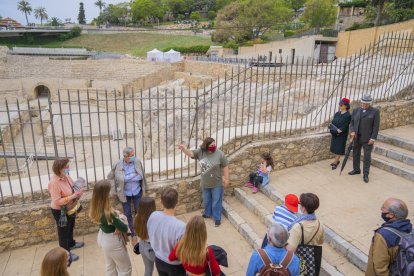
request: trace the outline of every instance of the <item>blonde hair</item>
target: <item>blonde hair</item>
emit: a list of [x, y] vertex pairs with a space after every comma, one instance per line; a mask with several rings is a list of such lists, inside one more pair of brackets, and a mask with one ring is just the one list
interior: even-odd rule
[[207, 236], [206, 226], [204, 220], [201, 216], [194, 216], [188, 223], [184, 234], [182, 238], [179, 242], [176, 252], [176, 256], [181, 262], [189, 265], [196, 266], [204, 265], [206, 260]]
[[67, 270], [68, 260], [68, 252], [60, 246], [49, 251], [45, 256], [42, 262], [41, 267], [40, 275], [43, 276], [69, 276], [69, 274]]
[[90, 210], [89, 215], [91, 219], [94, 223], [100, 224], [101, 222], [102, 212], [104, 212], [105, 217], [108, 224], [112, 224], [111, 213], [112, 209], [111, 207], [109, 193], [110, 193], [111, 185], [108, 180], [102, 180], [97, 182], [94, 188], [92, 196]]

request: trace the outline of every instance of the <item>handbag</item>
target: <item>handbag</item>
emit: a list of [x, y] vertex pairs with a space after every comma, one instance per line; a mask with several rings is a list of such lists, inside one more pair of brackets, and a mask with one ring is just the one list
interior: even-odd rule
[[[322, 246], [310, 245], [304, 243], [303, 224], [299, 223], [301, 227], [302, 235], [301, 243], [296, 250], [296, 254], [300, 260], [300, 265], [301, 275], [312, 276], [318, 276], [320, 271], [321, 264], [322, 258]], [[320, 223], [318, 220], [318, 227], [315, 233], [309, 241], [309, 244], [314, 238], [319, 231], [320, 227]]]
[[[71, 215], [76, 214], [74, 213], [79, 213], [82, 209], [82, 205], [80, 204], [79, 199], [74, 199], [74, 200], [66, 205], [66, 214], [70, 216]], [[69, 182], [68, 184], [70, 185], [73, 195], [75, 192], [75, 191], [72, 185], [71, 186]]]
[[[227, 253], [221, 247], [212, 245], [207, 248], [206, 256], [207, 264], [208, 264], [205, 270], [205, 276], [214, 276], [211, 271], [210, 259], [209, 257], [208, 248], [210, 247], [211, 251], [212, 250], [219, 265], [224, 265], [222, 266], [228, 267], [227, 260]], [[220, 272], [219, 276], [225, 276], [225, 275], [221, 269]], [[217, 260], [216, 254], [218, 254], [219, 260]], [[225, 254], [225, 258], [223, 257]]]

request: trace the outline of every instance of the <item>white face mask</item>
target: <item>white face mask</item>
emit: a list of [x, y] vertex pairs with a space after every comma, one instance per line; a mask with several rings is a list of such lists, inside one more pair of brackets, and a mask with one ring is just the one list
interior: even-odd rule
[[302, 207], [300, 206], [298, 209], [298, 210], [297, 214], [302, 215], [303, 215]]

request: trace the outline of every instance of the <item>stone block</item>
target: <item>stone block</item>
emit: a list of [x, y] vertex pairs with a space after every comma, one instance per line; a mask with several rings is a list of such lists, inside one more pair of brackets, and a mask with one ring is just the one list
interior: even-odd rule
[[348, 259], [361, 270], [365, 272], [367, 268], [368, 256], [361, 251], [355, 247], [351, 247], [348, 251], [347, 256]]
[[14, 225], [10, 223], [8, 223], [0, 225], [0, 232], [8, 232], [14, 229]]

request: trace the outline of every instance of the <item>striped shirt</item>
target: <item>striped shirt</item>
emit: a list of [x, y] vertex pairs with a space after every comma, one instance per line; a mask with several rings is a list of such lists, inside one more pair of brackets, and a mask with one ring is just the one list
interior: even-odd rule
[[289, 227], [292, 222], [296, 220], [297, 216], [292, 212], [288, 210], [285, 206], [286, 205], [281, 205], [276, 207], [272, 217], [274, 221], [280, 223], [286, 227], [287, 228]]

